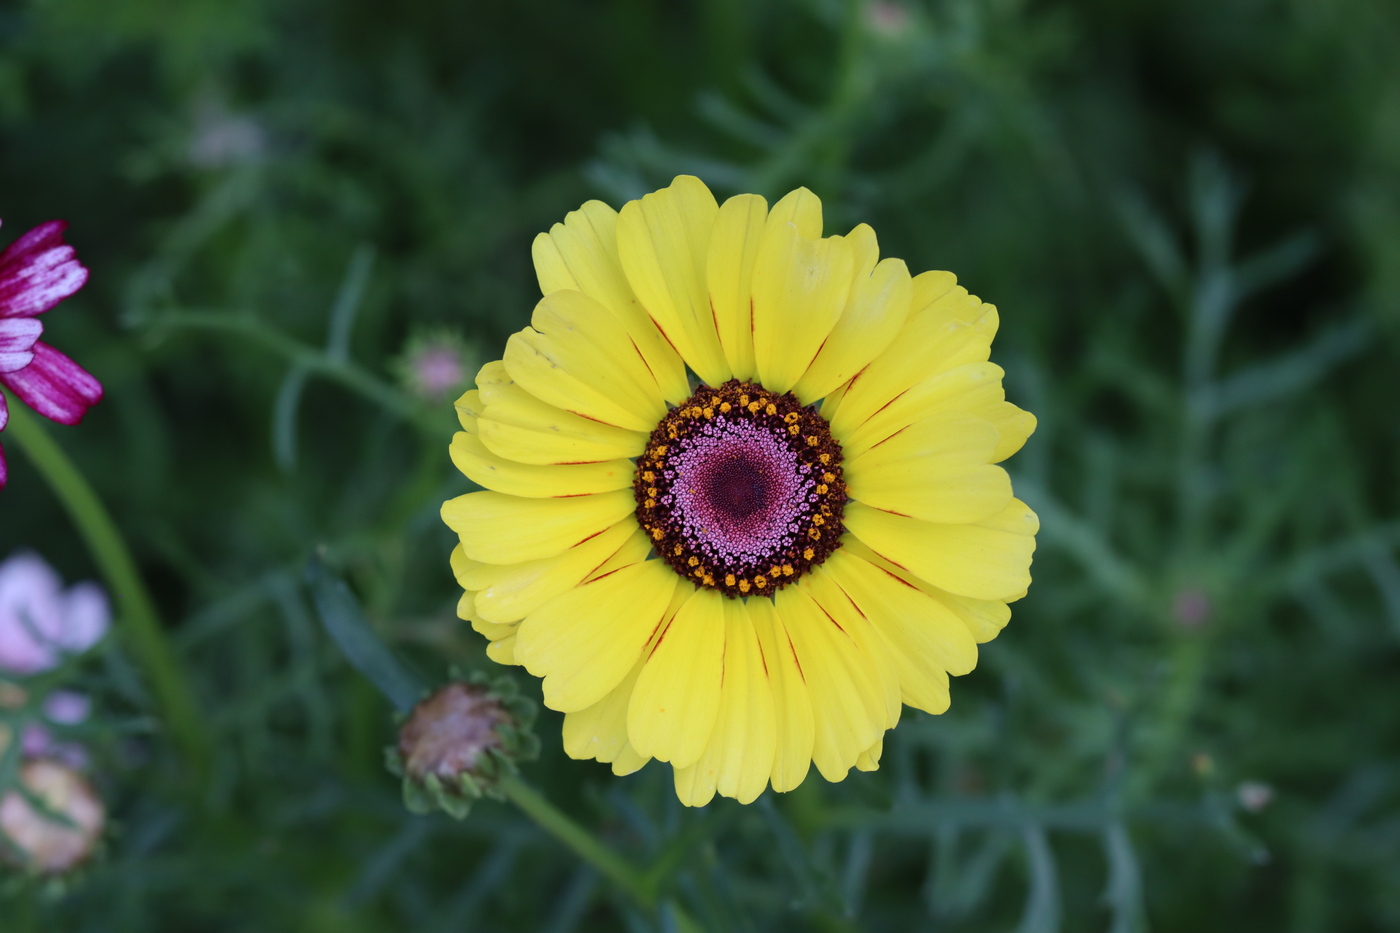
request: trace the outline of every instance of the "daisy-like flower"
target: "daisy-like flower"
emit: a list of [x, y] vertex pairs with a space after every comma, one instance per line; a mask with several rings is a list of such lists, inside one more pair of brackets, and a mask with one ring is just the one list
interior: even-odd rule
[[508, 339], [503, 360], [487, 364], [457, 405], [463, 429], [450, 446], [453, 460], [482, 490], [445, 502], [442, 517], [461, 538], [451, 563], [464, 592], [458, 613], [489, 639], [488, 656], [542, 677], [544, 703], [563, 713], [567, 754], [611, 763], [615, 774], [632, 773], [652, 758], [671, 763], [680, 801], [703, 806], [717, 793], [750, 803], [769, 785], [782, 792], [800, 785], [812, 764], [831, 782], [879, 765], [884, 732], [897, 723], [903, 703], [936, 714], [949, 706], [948, 677], [973, 670], [979, 644], [996, 636], [1027, 589], [1037, 523], [997, 463], [1021, 448], [1035, 418], [1004, 400], [1001, 368], [988, 361], [998, 313], [939, 271], [912, 277], [901, 259], [879, 259], [875, 233], [862, 224], [845, 236], [822, 237], [821, 202], [801, 188], [769, 208], [762, 197], [742, 194], [719, 205], [700, 180], [684, 176], [618, 211], [593, 200], [535, 240], [533, 256], [543, 295], [529, 327]]
[[[76, 425], [104, 393], [99, 382], [64, 354], [38, 339], [44, 328], [38, 317], [78, 290], [87, 281], [88, 271], [76, 260], [73, 248], [63, 243], [64, 221], [51, 221], [29, 231], [0, 253], [0, 383], [41, 415], [63, 425]], [[0, 431], [5, 427], [9, 416], [5, 396], [0, 393]], [[7, 482], [7, 469], [3, 450], [0, 446], [0, 488]]]

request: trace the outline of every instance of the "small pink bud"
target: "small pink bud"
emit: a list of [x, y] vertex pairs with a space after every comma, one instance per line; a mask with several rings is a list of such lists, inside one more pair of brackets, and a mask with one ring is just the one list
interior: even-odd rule
[[485, 687], [462, 683], [450, 683], [418, 704], [400, 730], [398, 747], [406, 776], [421, 781], [431, 774], [448, 781], [475, 769], [480, 758], [490, 749], [500, 747], [501, 741], [496, 728], [512, 719]]
[[402, 776], [405, 804], [415, 813], [440, 809], [459, 819], [467, 815], [472, 804], [483, 796], [500, 796], [499, 780], [516, 772], [516, 762], [537, 756], [539, 742], [530, 730], [535, 714], [534, 704], [518, 695], [512, 681], [505, 677], [488, 682], [482, 675], [473, 675], [472, 682], [452, 681], [418, 703], [400, 727], [397, 747], [387, 750], [389, 769]]
[[468, 344], [452, 331], [444, 330], [411, 337], [396, 365], [403, 383], [411, 393], [429, 402], [440, 402], [454, 395], [469, 382], [474, 368], [473, 355]]
[[1184, 627], [1190, 629], [1200, 628], [1209, 621], [1213, 614], [1214, 607], [1208, 595], [1200, 589], [1185, 589], [1178, 592], [1173, 601], [1173, 614], [1177, 622]]

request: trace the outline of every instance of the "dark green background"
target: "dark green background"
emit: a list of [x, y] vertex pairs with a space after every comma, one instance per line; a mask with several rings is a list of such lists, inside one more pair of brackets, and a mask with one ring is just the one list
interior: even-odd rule
[[[556, 714], [541, 717], [542, 759], [524, 773], [567, 810], [637, 861], [677, 858], [667, 891], [710, 931], [1363, 931], [1400, 929], [1400, 493], [1395, 459], [1400, 432], [1400, 7], [1387, 0], [926, 0], [880, 15], [840, 0], [385, 3], [343, 0], [40, 0], [0, 4], [0, 239], [61, 216], [93, 280], [45, 320], [47, 338], [101, 378], [109, 394], [81, 427], [51, 430], [101, 492], [136, 552], [196, 691], [217, 767], [203, 786], [180, 766], [119, 643], [74, 675], [101, 709], [88, 735], [115, 823], [104, 854], [61, 894], [19, 878], [0, 883], [0, 931], [605, 931], [655, 928], [509, 806], [482, 804], [464, 824], [406, 816], [379, 754], [392, 735], [388, 706], [338, 656], [311, 616], [300, 574], [317, 544], [350, 580], [380, 631], [429, 678], [485, 662], [479, 638], [457, 621], [438, 502], [470, 488], [445, 458], [453, 414], [397, 393], [383, 405], [322, 374], [288, 389], [292, 352], [320, 361], [333, 305], [354, 269], [367, 270], [345, 372], [393, 383], [408, 340], [450, 328], [483, 363], [527, 320], [536, 295], [529, 241], [589, 196], [619, 204], [691, 171], [723, 195], [809, 186], [825, 200], [828, 233], [865, 221], [911, 269], [946, 268], [1000, 310], [1008, 397], [1039, 415], [1041, 429], [1010, 465], [1021, 493], [1044, 518], [1031, 593], [938, 718], [910, 712], [886, 744], [883, 769], [741, 807], [728, 800], [682, 812], [660, 764], [626, 780], [561, 755]], [[96, 569], [40, 476], [11, 442], [11, 484], [0, 496], [0, 553], [35, 548], [74, 581]], [[1274, 788], [1260, 813], [1238, 803], [1245, 780]], [[1182, 595], [1210, 607], [1202, 624], [1182, 624]]]

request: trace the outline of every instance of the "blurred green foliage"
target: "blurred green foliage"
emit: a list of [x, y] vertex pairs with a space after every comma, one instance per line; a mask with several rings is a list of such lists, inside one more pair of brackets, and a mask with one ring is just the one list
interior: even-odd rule
[[[828, 232], [865, 220], [912, 269], [946, 268], [1003, 311], [998, 347], [1011, 398], [1039, 415], [1041, 429], [1011, 467], [1044, 523], [1033, 588], [941, 718], [911, 712], [887, 743], [883, 768], [742, 807], [728, 800], [683, 812], [658, 764], [626, 780], [561, 754], [556, 714], [542, 716], [543, 758], [524, 775], [624, 854], [657, 870], [668, 895], [712, 931], [1368, 931], [1400, 928], [1400, 420], [1400, 8], [1388, 0], [909, 0], [737, 0], [375, 4], [359, 0], [8, 0], [0, 4], [0, 210], [7, 239], [50, 217], [65, 217], [92, 282], [45, 320], [51, 340], [100, 377], [109, 395], [80, 428], [52, 431], [96, 486], [135, 550], [194, 690], [212, 764], [206, 779], [180, 759], [120, 638], [69, 678], [100, 698], [89, 738], [116, 824], [104, 854], [61, 893], [16, 877], [0, 885], [0, 930], [10, 931], [639, 931], [657, 928], [508, 805], [482, 803], [465, 823], [407, 815], [379, 757], [392, 732], [388, 703], [350, 669], [315, 623], [300, 572], [319, 544], [350, 579], [379, 630], [429, 678], [486, 662], [481, 640], [458, 621], [438, 503], [469, 488], [445, 457], [454, 415], [397, 383], [404, 348], [427, 333], [453, 332], [479, 363], [493, 358], [535, 303], [529, 240], [589, 196], [618, 203], [693, 171], [722, 195], [808, 185], [825, 199]], [[76, 580], [97, 571], [41, 477], [13, 447], [11, 484], [0, 496], [0, 554], [32, 547]]]

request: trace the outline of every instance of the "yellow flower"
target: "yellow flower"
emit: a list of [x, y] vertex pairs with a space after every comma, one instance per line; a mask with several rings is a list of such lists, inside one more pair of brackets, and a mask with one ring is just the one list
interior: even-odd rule
[[490, 641], [488, 656], [542, 677], [545, 705], [565, 713], [564, 746], [570, 756], [611, 762], [615, 774], [632, 773], [653, 758], [672, 764], [679, 800], [698, 807], [718, 793], [750, 803], [769, 785], [782, 792], [798, 787], [813, 763], [827, 780], [841, 781], [852, 766], [873, 771], [903, 704], [939, 714], [949, 706], [948, 677], [973, 670], [979, 644], [995, 637], [1026, 590], [1038, 519], [1013, 493], [1001, 461], [1022, 447], [1035, 418], [1004, 400], [1001, 369], [988, 361], [998, 313], [939, 271], [912, 277], [901, 259], [879, 260], [875, 233], [866, 225], [823, 239], [820, 200], [802, 188], [769, 207], [761, 196], [739, 195], [720, 205], [699, 179], [681, 175], [669, 186], [615, 210], [592, 200], [534, 241], [533, 256], [543, 296], [528, 327], [508, 339], [503, 360], [487, 364], [456, 404], [463, 429], [450, 446], [454, 464], [484, 489], [444, 503], [443, 519], [462, 539], [451, 564], [464, 591], [458, 613]]

